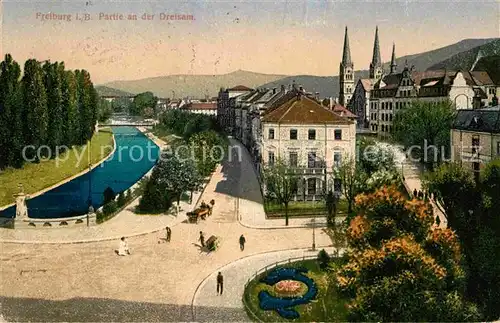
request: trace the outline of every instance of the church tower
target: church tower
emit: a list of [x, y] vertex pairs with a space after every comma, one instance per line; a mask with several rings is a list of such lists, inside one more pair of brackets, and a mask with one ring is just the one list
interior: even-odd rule
[[392, 55], [391, 57], [390, 70], [390, 74], [394, 74], [398, 71], [396, 69], [397, 67], [396, 61], [395, 48], [395, 44], [393, 43]]
[[378, 80], [382, 77], [383, 71], [381, 57], [380, 53], [380, 49], [378, 33], [378, 25], [376, 28], [374, 45], [372, 61], [370, 64], [370, 71], [369, 69], [370, 78]]
[[345, 29], [345, 34], [343, 51], [342, 60], [340, 64], [339, 79], [339, 104], [345, 107], [349, 102], [353, 94], [354, 88], [354, 76], [353, 63], [351, 59], [351, 55], [350, 51], [347, 25]]

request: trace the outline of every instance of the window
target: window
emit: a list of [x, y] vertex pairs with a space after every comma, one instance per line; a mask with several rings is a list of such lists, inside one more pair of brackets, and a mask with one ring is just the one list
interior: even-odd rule
[[340, 194], [341, 190], [341, 180], [337, 178], [335, 179], [334, 180], [334, 192], [339, 192]]
[[297, 140], [297, 129], [291, 129], [290, 132], [290, 140]]
[[334, 152], [334, 167], [336, 168], [340, 168], [341, 166], [342, 159], [341, 154], [341, 152]]
[[479, 136], [475, 135], [472, 138], [472, 153], [478, 153], [480, 143]]
[[297, 167], [298, 163], [298, 156], [297, 152], [290, 152], [289, 155], [289, 163], [291, 167]]
[[489, 93], [490, 95], [494, 95], [495, 93], [495, 88], [489, 88]]
[[393, 115], [391, 114], [388, 116], [390, 117], [389, 121], [393, 121]]
[[268, 139], [273, 140], [275, 137], [274, 129], [269, 129], [268, 138]]
[[315, 168], [316, 164], [316, 152], [309, 152], [308, 155], [308, 168]]
[[314, 195], [316, 192], [316, 178], [309, 178], [307, 181], [307, 187], [308, 195]]
[[308, 134], [308, 139], [311, 140], [315, 140], [316, 138], [316, 133], [315, 129], [309, 129]]
[[337, 140], [342, 140], [342, 131], [341, 129], [337, 129], [335, 130], [334, 131], [334, 139]]
[[268, 152], [268, 164], [270, 165], [274, 165], [275, 160], [275, 156], [274, 152], [270, 152], [272, 151]]
[[393, 109], [393, 105], [391, 101], [389, 104], [389, 109], [392, 110]]

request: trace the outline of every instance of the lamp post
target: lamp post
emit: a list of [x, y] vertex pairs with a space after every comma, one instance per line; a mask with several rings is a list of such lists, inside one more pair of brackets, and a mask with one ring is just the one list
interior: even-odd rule
[[315, 251], [316, 250], [315, 239], [315, 229], [316, 217], [313, 217], [312, 221], [313, 229], [313, 236], [312, 247], [312, 251]]

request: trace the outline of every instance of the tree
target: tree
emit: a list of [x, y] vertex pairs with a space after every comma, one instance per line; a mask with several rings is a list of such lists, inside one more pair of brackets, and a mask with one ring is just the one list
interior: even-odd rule
[[78, 114], [77, 89], [77, 80], [74, 72], [64, 70], [64, 66], [62, 63], [59, 67], [59, 72], [61, 76], [62, 113], [63, 120], [62, 125], [62, 136], [66, 145], [71, 146], [77, 143], [78, 134], [80, 134], [80, 122]]
[[83, 144], [92, 137], [94, 130], [97, 118], [96, 110], [97, 106], [96, 94], [91, 81], [89, 73], [85, 70], [77, 71], [75, 73], [77, 84], [78, 111], [79, 119], [79, 133], [77, 137], [77, 144]]
[[296, 192], [298, 184], [298, 178], [296, 174], [295, 175], [287, 163], [280, 159], [278, 159], [274, 164], [265, 166], [263, 173], [264, 181], [266, 186], [266, 190], [277, 202], [279, 204], [283, 206], [285, 210], [285, 225], [289, 225], [289, 217], [288, 212], [289, 204]]
[[368, 176], [370, 176], [374, 173], [378, 171], [395, 171], [395, 158], [394, 153], [389, 147], [376, 142], [370, 138], [363, 138], [358, 141], [358, 159], [361, 167]]
[[152, 92], [142, 92], [144, 93], [137, 94], [134, 98], [129, 110], [131, 115], [139, 115], [144, 116], [144, 113], [146, 109], [150, 108], [153, 110], [153, 114], [157, 113], [156, 112], [156, 107], [158, 99]]
[[159, 213], [167, 211], [171, 205], [171, 198], [167, 191], [161, 189], [157, 183], [158, 179], [152, 176], [147, 182], [147, 183], [142, 196], [139, 202], [138, 208], [141, 212], [150, 213]]
[[116, 194], [112, 188], [110, 187], [108, 187], [104, 190], [103, 195], [103, 204], [106, 204], [110, 202], [115, 200]]
[[[54, 63], [52, 64], [47, 60], [43, 66], [44, 76], [44, 83], [47, 96], [47, 113], [50, 117], [48, 118], [47, 135], [47, 143], [51, 150], [55, 151], [56, 147], [60, 146], [63, 142], [62, 132], [63, 122], [63, 108], [62, 85], [61, 75], [59, 69], [59, 63]], [[51, 156], [55, 158], [55, 155]]]
[[122, 192], [118, 195], [117, 203], [119, 208], [120, 207], [122, 206], [125, 205], [126, 201], [125, 194], [126, 193]]
[[103, 123], [108, 120], [111, 116], [113, 112], [112, 108], [112, 104], [106, 100], [102, 98], [99, 98], [97, 109], [98, 111], [98, 121], [102, 123]]
[[349, 321], [472, 321], [480, 319], [479, 312], [475, 306], [465, 301], [463, 296], [464, 276], [461, 266], [460, 244], [454, 232], [449, 229], [432, 229], [434, 220], [431, 205], [419, 200], [409, 201], [393, 186], [388, 188], [383, 188], [372, 194], [361, 194], [356, 199], [357, 208], [361, 211], [351, 222], [347, 231], [349, 250], [346, 254], [347, 262], [335, 275], [341, 292], [352, 299], [348, 307]]
[[332, 226], [335, 227], [336, 222], [335, 218], [336, 216], [336, 212], [337, 200], [332, 190], [329, 190], [327, 194], [325, 199], [325, 203], [327, 210], [327, 224]]
[[[450, 132], [456, 111], [454, 105], [451, 101], [445, 101], [437, 103], [431, 102], [413, 101], [409, 107], [401, 110], [395, 115], [395, 119], [393, 123], [394, 133], [394, 139], [400, 142], [406, 147], [420, 147], [417, 150], [413, 149], [412, 153], [429, 167], [432, 168], [435, 163], [440, 163], [450, 151]], [[430, 145], [436, 147], [431, 149]]]
[[152, 177], [157, 178], [158, 187], [164, 191], [170, 192], [177, 202], [177, 213], [179, 212], [180, 204], [180, 199], [183, 193], [187, 191], [192, 191], [198, 188], [202, 184], [202, 179], [197, 170], [194, 161], [190, 159], [183, 158], [174, 154], [163, 153], [161, 158], [157, 165], [153, 170]]
[[354, 200], [357, 195], [363, 191], [363, 184], [366, 180], [367, 176], [360, 167], [356, 165], [356, 163], [354, 159], [347, 156], [341, 163], [340, 167], [333, 169], [334, 176], [341, 181], [342, 188], [342, 192], [348, 203], [348, 214], [352, 213]]
[[24, 111], [23, 116], [23, 123], [24, 143], [34, 145], [34, 150], [28, 150], [26, 154], [28, 158], [33, 158], [36, 156], [35, 152], [41, 146], [46, 144], [47, 136], [48, 117], [47, 104], [47, 99], [46, 92], [43, 80], [43, 71], [40, 63], [32, 58], [26, 61], [24, 68], [24, 75], [22, 79], [22, 94]]
[[132, 105], [132, 103], [129, 98], [125, 97], [121, 97], [114, 99], [112, 102], [112, 108], [114, 112], [121, 112], [125, 111], [129, 112], [130, 108]]
[[226, 147], [223, 146], [223, 141], [219, 134], [212, 130], [196, 133], [190, 137], [189, 144], [194, 152], [197, 168], [201, 176], [207, 176], [211, 174], [217, 165], [222, 159]]

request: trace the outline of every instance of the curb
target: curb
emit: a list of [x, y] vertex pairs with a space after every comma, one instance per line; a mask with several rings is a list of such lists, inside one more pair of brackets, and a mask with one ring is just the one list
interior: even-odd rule
[[[195, 315], [195, 299], [199, 291], [206, 283], [211, 276], [216, 272], [222, 271], [226, 267], [239, 261], [245, 259], [260, 255], [276, 253], [287, 251], [296, 251], [301, 250], [306, 251], [310, 251], [312, 252], [311, 248], [291, 248], [289, 249], [284, 249], [272, 251], [261, 252], [250, 255], [245, 256], [234, 261], [228, 263], [219, 267], [215, 270], [206, 276], [198, 285], [193, 295], [191, 306], [192, 322], [196, 322]], [[333, 247], [333, 245], [329, 245], [327, 246], [317, 246], [316, 251], [318, 252], [322, 249]]]

